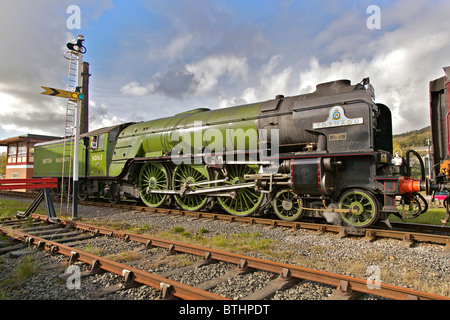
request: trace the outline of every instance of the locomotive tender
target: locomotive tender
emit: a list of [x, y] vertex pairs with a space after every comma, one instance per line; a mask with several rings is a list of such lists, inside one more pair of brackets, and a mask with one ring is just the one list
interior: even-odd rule
[[[422, 214], [427, 208], [419, 205], [423, 199], [418, 192], [423, 191], [431, 192], [431, 184], [425, 177], [423, 167], [421, 180], [412, 180], [408, 168], [411, 154], [418, 156], [414, 151], [408, 152], [406, 159], [393, 156], [391, 112], [387, 106], [374, 102], [374, 91], [367, 78], [354, 86], [346, 79], [318, 85], [314, 93], [290, 97], [278, 96], [273, 100], [246, 105], [214, 110], [202, 108], [147, 122], [122, 124], [82, 134], [79, 143], [79, 194], [82, 199], [90, 197], [104, 197], [115, 203], [125, 198], [140, 199], [149, 207], [173, 206], [192, 211], [211, 210], [218, 205], [227, 213], [238, 216], [258, 215], [275, 212], [281, 220], [295, 221], [305, 216], [324, 217], [330, 222], [359, 227], [366, 227], [387, 219], [390, 214], [400, 215], [395, 199], [400, 196], [403, 204], [417, 208], [414, 214]], [[55, 177], [60, 179], [60, 184], [70, 179], [70, 158], [63, 155], [65, 148], [68, 155], [72, 147], [74, 137], [35, 145], [34, 177]]]

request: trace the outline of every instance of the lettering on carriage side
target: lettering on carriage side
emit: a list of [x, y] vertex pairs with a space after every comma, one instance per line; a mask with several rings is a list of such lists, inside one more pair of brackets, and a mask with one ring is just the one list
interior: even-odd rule
[[102, 161], [102, 154], [98, 155], [93, 155], [92, 157], [92, 161]]
[[364, 123], [364, 118], [360, 117], [361, 118], [348, 118], [345, 114], [344, 109], [340, 106], [336, 106], [332, 108], [331, 107], [328, 118], [325, 122], [313, 123], [313, 129], [318, 129], [338, 127], [355, 125], [359, 125]]
[[67, 163], [71, 162], [71, 158], [70, 157], [67, 157], [63, 158], [57, 158], [55, 159], [56, 163], [63, 163], [63, 162]]
[[42, 162], [44, 164], [52, 164], [53, 160], [52, 162], [52, 159], [43, 159]]

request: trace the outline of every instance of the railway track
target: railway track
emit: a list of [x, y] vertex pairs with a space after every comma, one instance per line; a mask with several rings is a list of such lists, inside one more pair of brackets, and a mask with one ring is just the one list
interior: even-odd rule
[[[357, 229], [351, 227], [326, 224], [327, 223], [304, 221], [290, 222], [277, 219], [272, 219], [253, 217], [245, 217], [231, 216], [226, 214], [203, 212], [195, 212], [177, 209], [159, 208], [150, 208], [146, 206], [128, 204], [124, 203], [114, 204], [102, 201], [82, 201], [80, 204], [91, 206], [95, 206], [116, 208], [133, 210], [151, 213], [156, 213], [171, 214], [196, 218], [203, 218], [211, 220], [220, 220], [230, 222], [239, 222], [252, 225], [258, 224], [274, 228], [278, 227], [287, 228], [294, 230], [302, 229], [316, 231], [319, 235], [327, 232], [335, 234], [341, 237], [352, 236], [369, 241], [374, 241], [379, 238], [385, 238], [401, 240], [401, 244], [409, 247], [414, 246], [415, 242], [425, 242], [443, 245], [443, 250], [450, 253], [450, 227], [444, 226], [404, 223], [397, 223], [391, 222], [392, 229], [388, 229], [384, 226], [380, 227], [366, 228]], [[34, 193], [2, 192], [0, 194], [24, 197], [32, 197]]]
[[[105, 234], [106, 231], [97, 229], [93, 226], [89, 226], [84, 224], [75, 224], [62, 220], [58, 223], [47, 224], [44, 216], [33, 216], [35, 226], [21, 230], [19, 228], [21, 225], [26, 224], [26, 220], [20, 220], [14, 219], [1, 221], [0, 231], [6, 235], [22, 242], [26, 246], [35, 245], [37, 249], [43, 249], [47, 251], [51, 254], [60, 254], [69, 257], [69, 265], [77, 261], [84, 262], [92, 267], [85, 275], [98, 273], [101, 270], [113, 273], [122, 276], [123, 280], [117, 289], [126, 289], [138, 285], [146, 285], [161, 290], [160, 298], [167, 299], [175, 297], [188, 300], [221, 300], [226, 298], [193, 287], [187, 286], [163, 277], [156, 275], [147, 272], [82, 250], [75, 247], [74, 243], [101, 235], [105, 235], [117, 237], [123, 236], [115, 231], [109, 231]], [[3, 249], [3, 252], [13, 251], [17, 256], [24, 253], [17, 250], [24, 249], [23, 245], [19, 244], [8, 248]], [[149, 242], [145, 246], [150, 247]], [[64, 243], [73, 243], [68, 245]]]
[[[428, 300], [439, 300], [448, 298], [436, 295], [381, 283], [374, 285], [366, 279], [361, 279], [275, 262], [168, 240], [90, 225], [76, 221], [61, 219], [48, 223], [46, 216], [33, 215], [32, 227], [28, 223], [24, 229], [25, 219], [4, 219], [0, 221], [0, 231], [4, 234], [31, 246], [48, 251], [51, 254], [61, 254], [68, 257], [69, 264], [79, 261], [91, 265], [90, 270], [85, 274], [94, 274], [102, 270], [122, 276], [122, 281], [118, 288], [125, 289], [133, 286], [146, 285], [159, 290], [159, 298], [164, 299], [178, 298], [189, 300], [214, 300], [227, 298], [208, 291], [225, 281], [243, 274], [259, 271], [265, 271], [271, 279], [266, 286], [246, 296], [242, 300], [261, 300], [270, 298], [274, 293], [280, 290], [285, 290], [305, 280], [326, 284], [337, 288], [332, 299], [352, 298], [361, 292], [391, 299], [405, 300], [409, 299]], [[198, 257], [192, 265], [180, 267], [162, 274], [153, 274], [132, 266], [107, 259], [85, 251], [76, 247], [80, 241], [86, 241], [90, 238], [102, 236], [113, 237], [126, 241], [141, 243], [146, 249], [155, 247], [163, 250], [165, 255], [180, 254], [186, 254]], [[227, 273], [193, 287], [170, 279], [170, 277], [194, 268], [201, 268], [207, 265], [219, 262], [229, 264], [233, 266]], [[11, 249], [17, 250], [18, 246]]]
[[276, 219], [271, 219], [252, 217], [239, 217], [226, 214], [203, 212], [193, 212], [184, 210], [160, 208], [151, 208], [143, 206], [124, 204], [112, 204], [99, 201], [86, 201], [81, 204], [125, 209], [154, 213], [172, 214], [197, 218], [203, 218], [211, 220], [220, 220], [230, 222], [239, 222], [252, 225], [258, 224], [273, 228], [280, 227], [296, 230], [303, 229], [315, 231], [319, 234], [327, 232], [333, 233], [341, 237], [354, 236], [367, 241], [374, 241], [378, 238], [388, 238], [401, 240], [403, 245], [408, 246], [413, 246], [415, 242], [428, 242], [443, 245], [443, 250], [450, 252], [450, 227], [446, 227], [420, 224], [396, 223], [391, 223], [394, 229], [376, 228], [367, 228], [357, 229], [349, 227], [312, 222], [304, 222], [300, 221], [294, 222], [289, 222]]

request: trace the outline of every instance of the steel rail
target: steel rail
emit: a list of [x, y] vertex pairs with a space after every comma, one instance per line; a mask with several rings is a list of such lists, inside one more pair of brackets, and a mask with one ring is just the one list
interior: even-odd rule
[[127, 272], [131, 273], [129, 279], [141, 284], [148, 285], [161, 291], [163, 285], [170, 287], [170, 294], [185, 300], [230, 300], [226, 298], [197, 288], [188, 286], [172, 280], [120, 263], [86, 252], [80, 249], [73, 248], [54, 241], [46, 240], [36, 236], [21, 232], [17, 230], [8, 228], [0, 225], [0, 231], [7, 235], [23, 242], [36, 244], [48, 251], [61, 254], [92, 265], [95, 261], [96, 266], [106, 271], [122, 276]]
[[[222, 261], [238, 265], [244, 263], [247, 267], [279, 274], [288, 272], [291, 277], [318, 282], [334, 286], [338, 288], [343, 285], [354, 291], [371, 294], [397, 300], [419, 299], [420, 300], [450, 300], [450, 298], [406, 288], [380, 283], [375, 287], [372, 285], [368, 285], [368, 280], [361, 279], [292, 265], [250, 257], [228, 252], [158, 238], [150, 236], [142, 235], [100, 227], [90, 225], [76, 221], [60, 219], [60, 223], [76, 228], [101, 234], [108, 235], [153, 246], [172, 250], [176, 252], [185, 253], [201, 256], [209, 255], [212, 260]], [[46, 219], [46, 216], [36, 215], [32, 217], [36, 219]]]
[[[251, 224], [259, 224], [271, 227], [284, 227], [296, 230], [303, 229], [315, 231], [321, 233], [330, 232], [344, 236], [348, 235], [359, 236], [371, 241], [377, 238], [389, 238], [401, 240], [408, 245], [412, 245], [415, 241], [420, 242], [427, 242], [445, 245], [444, 250], [450, 251], [450, 234], [433, 234], [421, 232], [380, 229], [373, 228], [365, 229], [364, 228], [357, 230], [353, 228], [342, 226], [299, 221], [295, 222], [252, 217], [241, 217], [222, 214], [203, 212], [194, 212], [183, 210], [164, 208], [152, 208], [132, 205], [120, 204], [113, 204], [90, 201], [84, 201], [83, 204], [88, 205], [113, 207], [155, 213], [174, 214], [178, 214], [182, 216], [191, 216], [199, 218], [208, 218], [214, 220], [220, 220], [232, 222], [239, 222]], [[450, 233], [450, 228], [448, 227], [408, 224], [392, 223], [392, 225], [398, 228], [407, 228], [418, 227], [420, 231], [430, 229], [436, 232]]]
[[[445, 245], [445, 251], [450, 251], [450, 234], [434, 234], [408, 231], [368, 228], [356, 229], [351, 227], [299, 221], [293, 222], [253, 217], [245, 217], [233, 216], [222, 214], [203, 212], [193, 212], [184, 210], [161, 208], [153, 208], [120, 204], [109, 204], [94, 202], [84, 202], [89, 205], [106, 206], [154, 213], [177, 214], [184, 216], [188, 216], [200, 218], [208, 218], [214, 220], [220, 220], [232, 222], [241, 222], [251, 224], [259, 224], [271, 227], [284, 227], [296, 230], [303, 229], [316, 231], [321, 233], [330, 232], [344, 236], [350, 235], [363, 237], [365, 239], [373, 241], [377, 238], [388, 238], [401, 240], [411, 246], [415, 241], [420, 242], [428, 242]], [[440, 227], [433, 226], [433, 230], [438, 230], [450, 232], [450, 228]], [[424, 229], [426, 226], [420, 224], [420, 228]], [[409, 228], [415, 225], [408, 224]], [[394, 225], [398, 227], [399, 223]]]

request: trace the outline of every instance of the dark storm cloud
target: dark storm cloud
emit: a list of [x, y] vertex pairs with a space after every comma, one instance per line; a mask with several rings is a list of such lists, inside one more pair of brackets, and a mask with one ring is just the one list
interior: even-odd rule
[[[42, 134], [49, 134], [58, 136], [62, 136], [64, 132], [64, 127], [65, 117], [63, 111], [63, 109], [56, 105], [48, 104], [42, 105], [41, 103], [40, 108], [33, 109], [29, 108], [24, 108], [24, 106], [18, 105], [14, 111], [9, 111], [3, 112], [0, 118], [0, 127], [1, 127], [9, 131], [19, 132], [21, 134], [29, 133]], [[54, 112], [59, 109], [60, 112]]]
[[151, 85], [154, 93], [161, 93], [169, 97], [170, 97], [182, 100], [185, 96], [194, 94], [197, 90], [199, 83], [194, 74], [188, 71], [185, 65], [180, 61], [169, 67], [167, 71], [161, 74], [157, 74], [154, 79]]
[[[33, 1], [23, 0], [16, 0], [3, 5], [0, 11], [0, 38], [2, 43], [0, 53], [0, 132], [2, 136], [14, 134], [36, 133], [61, 135], [64, 131], [65, 101], [41, 95], [43, 86], [65, 89], [67, 85], [66, 79], [68, 63], [62, 55], [66, 51], [65, 44], [74, 39], [74, 35], [67, 27], [67, 20], [69, 16], [66, 10], [72, 4], [82, 5], [87, 4], [88, 0], [64, 0], [60, 1], [48, 0]], [[84, 21], [97, 18], [105, 7], [109, 6], [110, 0], [102, 0], [87, 6], [86, 10], [82, 12]]]

